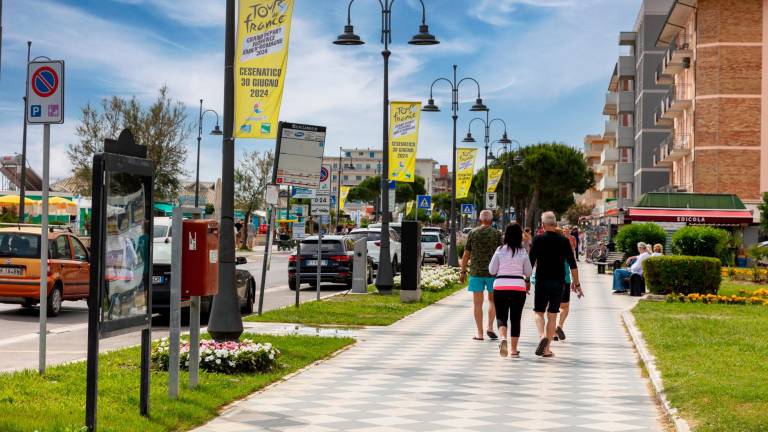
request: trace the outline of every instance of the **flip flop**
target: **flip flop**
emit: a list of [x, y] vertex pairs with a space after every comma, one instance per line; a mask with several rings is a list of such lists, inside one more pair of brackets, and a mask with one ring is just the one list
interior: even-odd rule
[[497, 340], [498, 338], [498, 337], [495, 332], [488, 330], [486, 333], [491, 340]]
[[511, 352], [510, 357], [515, 358], [519, 358], [520, 356], [520, 352], [518, 351], [514, 353], [512, 353]]
[[540, 356], [542, 356], [547, 347], [549, 342], [547, 338], [546, 337], [541, 339], [539, 343], [535, 352], [535, 355]]
[[556, 328], [556, 332], [558, 340], [562, 340], [561, 341], [566, 339], [566, 336], [562, 328], [563, 327], [557, 326]]
[[473, 337], [473, 340], [479, 341], [483, 341], [484, 339], [482, 337], [478, 338], [479, 337]]
[[502, 340], [499, 347], [501, 357], [507, 357], [508, 355], [508, 341], [506, 340]]
[[555, 354], [551, 352], [550, 353], [544, 354], [543, 353], [542, 357], [547, 358], [555, 357]]

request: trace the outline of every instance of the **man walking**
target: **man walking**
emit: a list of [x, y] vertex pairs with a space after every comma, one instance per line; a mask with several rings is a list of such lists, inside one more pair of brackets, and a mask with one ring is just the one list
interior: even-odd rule
[[[572, 276], [571, 289], [580, 289], [579, 275], [575, 258], [570, 242], [564, 237], [556, 232], [557, 228], [557, 221], [554, 212], [548, 211], [542, 214], [541, 218], [544, 234], [536, 237], [533, 242], [530, 254], [531, 264], [536, 267], [536, 281], [534, 299], [534, 309], [537, 327], [540, 335], [540, 341], [535, 353], [536, 355], [546, 357], [553, 357], [554, 355], [550, 349], [550, 345], [556, 330], [558, 313], [563, 295], [566, 274], [565, 269], [566, 262], [571, 270]], [[545, 313], [547, 314], [545, 323]]]
[[461, 262], [461, 275], [460, 279], [462, 283], [466, 280], [468, 263], [469, 265], [469, 281], [468, 290], [473, 293], [473, 304], [477, 335], [473, 339], [478, 340], [483, 340], [483, 313], [484, 291], [488, 291], [488, 303], [489, 301], [487, 336], [495, 341], [498, 337], [493, 330], [493, 323], [495, 319], [495, 309], [493, 295], [494, 278], [489, 271], [489, 264], [496, 250], [501, 244], [501, 233], [491, 227], [493, 216], [491, 210], [483, 210], [480, 214], [480, 220], [481, 226], [472, 230], [468, 236]]

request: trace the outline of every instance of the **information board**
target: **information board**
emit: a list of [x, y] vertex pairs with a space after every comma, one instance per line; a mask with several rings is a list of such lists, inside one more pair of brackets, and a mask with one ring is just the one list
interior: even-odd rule
[[277, 157], [274, 184], [285, 185], [318, 189], [321, 181], [321, 170], [324, 150], [326, 131], [325, 126], [318, 126], [283, 122], [279, 123], [276, 153]]

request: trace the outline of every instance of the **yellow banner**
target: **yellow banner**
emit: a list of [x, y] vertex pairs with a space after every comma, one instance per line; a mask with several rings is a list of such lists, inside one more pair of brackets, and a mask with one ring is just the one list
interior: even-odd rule
[[341, 186], [340, 190], [339, 203], [340, 209], [344, 209], [347, 197], [351, 188], [350, 186]]
[[500, 169], [488, 168], [488, 179], [487, 192], [495, 192], [498, 185], [501, 179], [504, 170]]
[[414, 205], [414, 201], [410, 201], [406, 203], [405, 216], [410, 215], [410, 214], [413, 209]]
[[477, 149], [473, 148], [457, 148], [456, 160], [457, 160], [456, 198], [460, 199], [468, 196], [474, 172], [475, 160]]
[[416, 158], [421, 107], [421, 102], [402, 102], [392, 101], [390, 105], [389, 164], [389, 180], [394, 180], [402, 182], [414, 182], [415, 178]]
[[235, 62], [235, 138], [276, 138], [276, 134], [287, 64], [290, 31], [294, 0], [239, 0], [237, 47]]

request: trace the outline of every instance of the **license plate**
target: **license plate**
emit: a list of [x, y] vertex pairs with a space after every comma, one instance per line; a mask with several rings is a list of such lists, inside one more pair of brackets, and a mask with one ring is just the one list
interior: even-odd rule
[[158, 285], [163, 284], [164, 280], [164, 277], [162, 276], [152, 276], [152, 282], [154, 285]]
[[[306, 263], [307, 266], [317, 266], [318, 261], [316, 260], [307, 260]], [[321, 266], [327, 266], [328, 264], [328, 260], [322, 260], [321, 262]]]
[[22, 276], [23, 274], [23, 269], [20, 267], [0, 267], [0, 275], [11, 276]]

